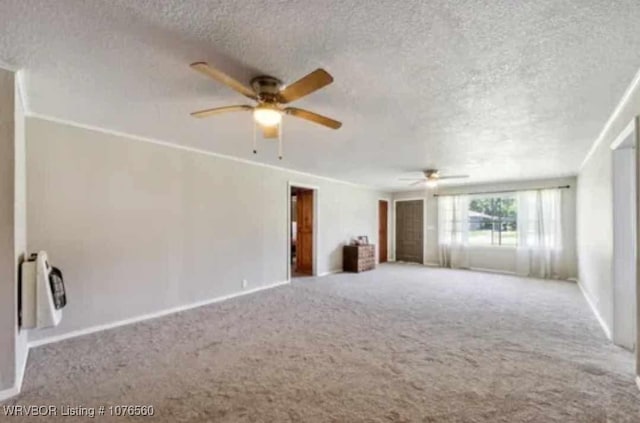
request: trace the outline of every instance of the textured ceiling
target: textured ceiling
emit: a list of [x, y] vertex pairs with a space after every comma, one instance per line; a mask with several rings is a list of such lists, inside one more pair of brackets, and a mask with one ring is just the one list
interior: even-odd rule
[[[172, 0], [0, 0], [0, 61], [25, 70], [26, 97], [31, 112], [273, 164], [388, 189], [407, 188], [399, 179], [427, 167], [438, 167], [446, 173], [469, 173], [473, 182], [573, 175], [640, 65], [640, 3], [636, 0], [539, 0], [530, 2], [509, 0], [359, 1], [337, 0], [246, 0], [238, 1]], [[204, 59], [244, 82], [263, 72], [289, 82], [320, 66], [335, 75], [334, 84], [294, 104], [344, 121], [343, 129], [334, 131], [289, 117], [285, 119], [285, 160], [278, 162], [274, 141], [261, 141], [259, 156], [251, 155], [252, 127], [250, 114], [232, 114], [196, 121], [188, 113], [203, 108], [245, 103], [241, 96], [189, 69], [188, 63]]]

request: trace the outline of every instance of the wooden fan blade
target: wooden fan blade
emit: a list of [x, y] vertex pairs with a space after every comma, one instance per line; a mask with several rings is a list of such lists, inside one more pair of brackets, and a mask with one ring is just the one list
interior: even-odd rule
[[322, 69], [318, 69], [313, 71], [287, 87], [279, 93], [278, 99], [280, 103], [288, 103], [310, 94], [332, 83], [334, 78], [329, 73]]
[[341, 127], [342, 123], [338, 121], [332, 119], [315, 113], [307, 110], [296, 108], [291, 107], [284, 109], [285, 113], [293, 115], [293, 116], [308, 120], [312, 122], [320, 124], [328, 127], [333, 129], [337, 129]]
[[246, 111], [253, 110], [253, 107], [248, 105], [238, 105], [232, 106], [221, 107], [192, 112], [191, 116], [199, 118], [203, 118], [222, 113], [231, 112], [242, 111]]
[[426, 181], [426, 179], [424, 178], [400, 178], [397, 180], [404, 181]]
[[195, 70], [219, 82], [224, 84], [245, 96], [252, 99], [256, 99], [256, 93], [250, 88], [222, 72], [210, 66], [205, 62], [197, 62], [189, 65]]
[[273, 138], [278, 138], [279, 132], [279, 125], [276, 125], [272, 126], [262, 126], [263, 137], [266, 139]]
[[425, 179], [421, 180], [419, 180], [409, 185], [412, 186], [421, 185], [426, 183], [428, 181]]
[[446, 176], [440, 176], [438, 179], [438, 180], [453, 179], [469, 178], [471, 176], [467, 175], [450, 175]]

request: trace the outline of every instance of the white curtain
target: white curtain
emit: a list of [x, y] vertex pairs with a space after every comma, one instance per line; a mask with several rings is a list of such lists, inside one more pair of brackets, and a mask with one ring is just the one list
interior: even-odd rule
[[468, 244], [469, 224], [468, 214], [469, 202], [469, 197], [465, 195], [458, 196], [444, 196], [438, 197], [438, 230], [439, 263], [441, 267], [460, 268], [469, 268]]
[[518, 238], [517, 261], [517, 273], [524, 276], [544, 278], [566, 279], [568, 275], [568, 266], [563, 249], [562, 230], [562, 196], [560, 188], [550, 190], [524, 191], [518, 193]]

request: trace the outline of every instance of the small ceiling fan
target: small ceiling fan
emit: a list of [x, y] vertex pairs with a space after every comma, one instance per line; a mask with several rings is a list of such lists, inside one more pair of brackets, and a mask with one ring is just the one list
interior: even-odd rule
[[414, 181], [410, 186], [421, 185], [425, 185], [429, 188], [435, 188], [439, 180], [460, 179], [469, 178], [469, 175], [451, 175], [441, 176], [438, 169], [428, 169], [421, 172], [425, 175], [421, 178], [400, 178], [400, 180], [405, 181]]
[[332, 83], [334, 78], [323, 69], [317, 69], [291, 84], [285, 87], [279, 79], [269, 76], [260, 76], [253, 78], [250, 82], [251, 88], [203, 62], [197, 62], [189, 65], [195, 70], [233, 89], [244, 96], [257, 102], [256, 106], [248, 105], [235, 105], [202, 110], [191, 113], [194, 117], [203, 118], [226, 112], [247, 111], [252, 111], [255, 122], [261, 127], [264, 138], [281, 138], [280, 129], [283, 114], [287, 114], [313, 122], [336, 130], [342, 126], [341, 122], [307, 110], [294, 107], [285, 107], [281, 105], [290, 103], [314, 92]]

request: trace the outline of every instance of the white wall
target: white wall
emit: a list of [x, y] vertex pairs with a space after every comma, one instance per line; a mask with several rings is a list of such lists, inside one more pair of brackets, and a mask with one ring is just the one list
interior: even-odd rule
[[[496, 184], [466, 185], [455, 187], [440, 187], [438, 193], [443, 195], [452, 194], [506, 190], [523, 190], [541, 187], [550, 187], [570, 185], [570, 189], [563, 190], [563, 202], [562, 207], [564, 227], [563, 239], [568, 257], [570, 275], [577, 275], [576, 236], [575, 218], [576, 214], [576, 177], [528, 181], [508, 182]], [[438, 216], [437, 198], [433, 196], [434, 191], [424, 190], [395, 193], [392, 199], [397, 200], [412, 198], [424, 198], [426, 211], [425, 230], [425, 264], [438, 266], [438, 232], [437, 228]], [[510, 273], [516, 273], [516, 248], [502, 246], [470, 247], [470, 267], [474, 269]], [[395, 235], [395, 222], [392, 226], [393, 237]]]
[[[19, 275], [18, 270], [20, 265], [27, 253], [26, 188], [26, 146], [24, 106], [22, 100], [22, 93], [18, 82], [21, 72], [16, 73], [15, 94], [15, 167], [14, 172], [15, 178], [14, 207], [15, 273], [15, 287], [19, 284], [18, 279]], [[18, 324], [14, 326], [16, 343], [15, 347], [16, 387], [20, 389], [28, 354], [28, 336], [26, 331], [20, 329]], [[16, 294], [16, 310], [18, 309], [17, 298]]]
[[611, 334], [613, 323], [613, 300], [614, 296], [613, 275], [613, 208], [612, 167], [613, 157], [610, 145], [635, 117], [640, 114], [640, 72], [605, 126], [582, 166], [578, 176], [579, 186], [577, 196], [578, 212], [577, 216], [578, 232], [579, 279], [582, 286], [606, 330]]
[[611, 165], [612, 157], [608, 146], [603, 146], [602, 150], [593, 155], [579, 175], [579, 185], [577, 198], [578, 210], [577, 214], [579, 271], [579, 281], [585, 293], [596, 310], [602, 322], [606, 327], [606, 331], [610, 334], [613, 320], [613, 292], [612, 271], [613, 249], [612, 178]]
[[13, 72], [0, 69], [0, 391], [13, 388], [15, 380], [15, 331], [17, 313], [16, 308], [15, 263], [15, 228], [14, 224], [15, 214], [14, 203], [15, 181], [14, 165], [15, 157], [15, 110], [14, 95], [15, 85]]
[[378, 198], [391, 198], [383, 193], [335, 181], [110, 134], [35, 118], [27, 118], [28, 243], [30, 251], [47, 250], [53, 264], [63, 271], [69, 300], [61, 325], [54, 329], [30, 333], [30, 340], [38, 340], [192, 303], [241, 292], [241, 280], [248, 279], [249, 289], [285, 281], [287, 265], [287, 205], [289, 181], [318, 186], [318, 274], [342, 268], [342, 245], [357, 235], [367, 234], [377, 244]]
[[26, 333], [19, 330], [18, 323], [18, 268], [26, 249], [26, 214], [25, 191], [26, 185], [24, 121], [24, 113], [15, 72], [0, 69], [0, 399], [17, 393], [20, 388], [28, 351]]
[[[613, 230], [613, 281], [614, 285], [613, 300], [613, 318], [612, 337], [615, 343], [630, 350], [634, 349], [636, 341], [636, 246], [636, 232], [635, 228], [636, 210], [636, 191], [635, 187], [636, 169], [636, 152], [633, 146], [636, 140], [631, 140], [631, 146], [618, 149], [612, 152], [613, 166]], [[636, 137], [635, 131], [629, 138]]]

